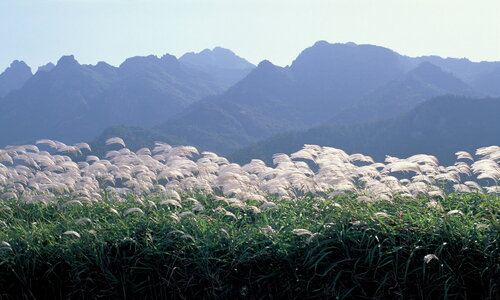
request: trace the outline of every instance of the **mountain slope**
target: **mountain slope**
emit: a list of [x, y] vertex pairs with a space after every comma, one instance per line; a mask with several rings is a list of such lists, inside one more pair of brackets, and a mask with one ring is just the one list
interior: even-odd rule
[[[111, 125], [118, 125], [141, 126], [149, 127], [157, 124], [168, 118], [177, 114], [189, 105], [209, 95], [219, 93], [222, 89], [214, 81], [210, 75], [195, 69], [181, 65], [175, 57], [168, 55], [158, 58], [154, 56], [128, 58], [118, 69], [118, 77], [100, 97], [100, 101], [94, 110], [94, 114], [90, 117], [99, 122], [105, 121]], [[113, 77], [108, 67], [108, 77]]]
[[[241, 145], [250, 143], [263, 137], [288, 128], [294, 128], [294, 123], [299, 121], [298, 112], [294, 111], [292, 106], [287, 105], [287, 96], [293, 95], [287, 91], [293, 91], [293, 81], [285, 69], [273, 65], [265, 60], [244, 79], [223, 94], [206, 99], [193, 105], [178, 117], [159, 125], [156, 129], [171, 136], [184, 137], [188, 143], [202, 148], [225, 152], [229, 151]], [[285, 120], [282, 116], [286, 116]]]
[[193, 102], [222, 90], [209, 74], [180, 64], [175, 57], [167, 55], [161, 58], [152, 56], [129, 58], [118, 69], [103, 62], [94, 65], [81, 65], [71, 56], [63, 56], [54, 68], [47, 71], [38, 72], [26, 82], [23, 88], [11, 93], [3, 99], [0, 109], [0, 126], [12, 129], [0, 132], [0, 144], [21, 143], [30, 142], [40, 138], [52, 138], [67, 142], [74, 142], [92, 138], [99, 134], [107, 126], [118, 125], [151, 126], [179, 112]]
[[497, 97], [500, 96], [500, 65], [499, 67], [490, 72], [483, 74], [477, 78], [473, 81], [472, 86], [476, 89], [481, 91], [488, 95]]
[[298, 131], [281, 134], [267, 139], [233, 153], [230, 157], [235, 162], [244, 163], [253, 158], [259, 158], [270, 162], [272, 153], [291, 153], [297, 151], [305, 144], [315, 144], [340, 148], [350, 153], [363, 153], [372, 156], [378, 160], [383, 160], [385, 155], [404, 157], [420, 153], [425, 153], [435, 155], [444, 163], [450, 163], [454, 161], [453, 153], [460, 150], [473, 151], [479, 147], [500, 144], [500, 120], [497, 115], [500, 110], [500, 98], [475, 99], [455, 96], [443, 96], [425, 102], [409, 112], [392, 119], [370, 123], [347, 126], [330, 126], [318, 127], [303, 131]]
[[325, 122], [336, 112], [355, 105], [362, 95], [376, 87], [387, 83], [404, 73], [404, 67], [396, 53], [388, 49], [369, 45], [329, 44], [325, 42], [320, 42], [303, 51], [290, 67], [282, 68], [265, 61], [261, 62], [248, 76], [224, 93], [195, 104], [179, 116], [159, 125], [156, 129], [171, 136], [185, 137], [189, 144], [220, 153], [228, 153], [238, 148], [274, 134], [292, 129], [305, 128]]
[[247, 75], [255, 66], [243, 58], [240, 57], [230, 50], [219, 47], [216, 47], [212, 50], [206, 49], [198, 53], [189, 52], [180, 57], [179, 60], [182, 64], [190, 65], [211, 74], [219, 85], [225, 89], [226, 89], [232, 86]]
[[[40, 138], [51, 138], [69, 142], [92, 139], [109, 126], [141, 126], [154, 129], [163, 135], [204, 149], [226, 154], [272, 135], [292, 130], [300, 130], [323, 124], [349, 124], [387, 118], [408, 110], [431, 97], [446, 94], [474, 95], [495, 94], [497, 75], [495, 68], [499, 63], [476, 63], [463, 59], [444, 59], [437, 57], [410, 58], [385, 48], [371, 45], [335, 44], [320, 41], [300, 53], [290, 66], [282, 68], [264, 60], [257, 68], [227, 49], [219, 48], [186, 54], [178, 60], [171, 55], [138, 57], [129, 58], [117, 68], [102, 62], [95, 65], [81, 65], [71, 56], [63, 57], [56, 66], [46, 65], [24, 83], [22, 88], [11, 92], [0, 100], [0, 126], [10, 130], [0, 131], [0, 145], [31, 142]], [[480, 92], [472, 91], [470, 84]]]
[[444, 71], [454, 73], [452, 74], [470, 85], [484, 74], [487, 74], [500, 67], [500, 62], [489, 62], [485, 61], [477, 62], [473, 62], [466, 58], [444, 58], [437, 56], [432, 56], [410, 57], [405, 56], [404, 60], [409, 69], [416, 67], [419, 64], [423, 62], [429, 62], [439, 67]]
[[334, 124], [347, 125], [351, 124], [374, 121], [392, 117], [410, 110], [419, 104], [431, 98], [447, 94], [473, 96], [478, 96], [479, 94], [461, 80], [456, 77], [451, 73], [443, 71], [442, 69], [428, 62], [421, 62], [415, 69], [411, 70], [403, 76], [392, 81], [385, 85], [378, 88], [364, 96], [357, 106], [341, 112], [334, 116], [327, 124]]
[[59, 60], [56, 67], [49, 72], [38, 72], [26, 82], [23, 88], [10, 94], [4, 99], [0, 108], [0, 127], [12, 129], [7, 131], [0, 131], [0, 138], [1, 144], [30, 142], [38, 138], [54, 138], [73, 141], [81, 136], [88, 137], [97, 130], [98, 125], [84, 122], [81, 127], [69, 126], [80, 120], [90, 111], [97, 98], [110, 83], [100, 74], [78, 64], [73, 56], [65, 56]]
[[48, 72], [52, 70], [55, 66], [53, 63], [50, 62], [46, 64], [38, 67], [37, 72]]
[[25, 83], [32, 75], [31, 69], [25, 62], [21, 61], [15, 60], [10, 65], [4, 72], [0, 74], [0, 98], [4, 97], [12, 91], [20, 89]]
[[[155, 130], [184, 141], [199, 148], [225, 154], [270, 136], [291, 130], [304, 129], [323, 124], [350, 124], [388, 118], [409, 110], [424, 101], [436, 96], [450, 94], [480, 96], [481, 92], [475, 92], [460, 76], [471, 78], [494, 67], [495, 63], [475, 63], [467, 60], [447, 59], [436, 57], [412, 58], [400, 55], [392, 50], [372, 45], [334, 44], [320, 41], [300, 53], [290, 66], [283, 68], [274, 65], [264, 60], [243, 79], [223, 93], [193, 104], [181, 113], [156, 126]], [[222, 65], [224, 60], [215, 59], [214, 51], [206, 50], [198, 54], [187, 54], [182, 58], [192, 63], [205, 66], [216, 60]], [[428, 61], [446, 66], [441, 68]], [[452, 73], [446, 68], [450, 68], [459, 74]]]
[[[325, 118], [328, 114], [352, 106], [367, 93], [403, 75], [406, 70], [399, 54], [389, 49], [371, 45], [357, 45], [352, 43], [344, 44], [330, 44], [324, 41], [319, 41], [312, 46], [304, 50], [293, 62], [290, 68], [301, 90], [306, 93], [300, 95], [303, 101], [323, 106], [318, 110], [320, 118]], [[319, 116], [315, 114], [315, 119]]]

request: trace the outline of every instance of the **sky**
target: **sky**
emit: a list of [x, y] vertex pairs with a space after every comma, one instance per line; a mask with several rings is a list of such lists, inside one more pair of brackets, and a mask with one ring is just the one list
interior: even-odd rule
[[289, 65], [299, 53], [319, 40], [331, 42], [354, 42], [360, 44], [373, 44], [390, 48], [402, 54], [411, 56], [436, 55], [447, 57], [465, 57], [475, 61], [500, 61], [500, 0], [220, 0], [0, 0], [0, 73], [15, 59], [26, 61], [33, 69], [48, 62], [55, 62], [63, 55], [73, 54], [80, 63], [91, 64], [104, 61], [117, 66], [128, 57], [149, 54], [162, 55], [167, 53], [179, 56], [186, 52], [199, 51], [217, 46], [228, 48], [255, 64], [265, 59], [282, 66]]

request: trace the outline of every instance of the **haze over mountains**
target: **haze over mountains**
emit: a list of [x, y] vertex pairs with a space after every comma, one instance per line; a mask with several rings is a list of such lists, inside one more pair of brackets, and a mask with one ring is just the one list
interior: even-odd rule
[[[57, 63], [55, 67], [45, 66], [27, 80], [21, 88], [11, 85], [9, 93], [0, 102], [0, 126], [11, 130], [0, 132], [0, 144], [25, 143], [44, 137], [70, 142], [92, 139], [108, 126], [115, 125], [129, 125], [149, 127], [159, 123], [176, 114], [191, 104], [209, 95], [220, 93], [235, 80], [237, 75], [242, 76], [253, 67], [250, 63], [244, 67], [238, 66], [236, 76], [234, 70], [221, 65], [217, 70], [217, 78], [193, 64], [183, 63], [170, 55], [165, 55], [160, 58], [153, 56], [129, 58], [117, 68], [103, 62], [94, 65], [80, 65], [73, 56], [64, 56]], [[223, 55], [234, 56], [233, 52], [227, 51]], [[225, 70], [230, 75], [224, 76]]]
[[[371, 45], [331, 44], [324, 42], [317, 42], [314, 46], [303, 51], [290, 67], [282, 68], [265, 61], [261, 63], [248, 76], [224, 93], [195, 104], [178, 116], [154, 128], [159, 131], [200, 147], [221, 153], [229, 153], [241, 147], [278, 133], [293, 129], [307, 128], [323, 124], [337, 124], [344, 125], [390, 117], [409, 110], [418, 104], [435, 96], [447, 94], [470, 95], [485, 95], [483, 91], [475, 91], [466, 83], [453, 74], [427, 62], [417, 64], [410, 58], [402, 56], [388, 49]], [[463, 73], [464, 79], [471, 73]]]
[[11, 64], [0, 76], [0, 98], [5, 96], [13, 90], [20, 89], [32, 75], [31, 68], [22, 61], [15, 60]]
[[[434, 56], [413, 58], [401, 55], [389, 49], [373, 45], [335, 44], [320, 41], [303, 51], [289, 66], [279, 67], [265, 60], [256, 67], [227, 49], [217, 48], [196, 53], [187, 53], [178, 59], [170, 55], [129, 58], [117, 68], [101, 62], [96, 65], [81, 65], [71, 56], [62, 57], [55, 66], [49, 65], [40, 68], [34, 76], [23, 62], [16, 62], [0, 76], [0, 127], [10, 129], [0, 131], [0, 145], [26, 143], [42, 138], [50, 138], [72, 143], [96, 138], [92, 144], [98, 149], [106, 137], [123, 136], [131, 149], [152, 145], [156, 139], [176, 144], [187, 144], [226, 155], [247, 146], [233, 156], [242, 161], [253, 155], [264, 157], [268, 153], [261, 148], [294, 152], [310, 139], [319, 144], [342, 147], [375, 155], [385, 152], [407, 154], [426, 138], [411, 140], [412, 134], [435, 139], [459, 134], [450, 128], [469, 129], [463, 144], [450, 141], [450, 154], [457, 147], [475, 148], [500, 142], [500, 135], [490, 128], [500, 129], [497, 119], [499, 99], [474, 100], [480, 98], [500, 96], [500, 62], [472, 62], [466, 59], [445, 59]], [[356, 146], [366, 140], [368, 146], [379, 140], [385, 147]], [[462, 117], [475, 126], [461, 127], [456, 123]], [[433, 125], [422, 131], [413, 120]], [[443, 95], [457, 95], [461, 97], [434, 98]], [[482, 132], [485, 139], [472, 138]], [[493, 119], [485, 123], [484, 115]], [[263, 139], [270, 139], [252, 146]]]
[[451, 94], [455, 95], [478, 96], [482, 95], [483, 93], [476, 91], [464, 82], [449, 72], [444, 71], [439, 67], [428, 62], [424, 61], [400, 77], [376, 89], [361, 98], [359, 103], [348, 109], [342, 111], [338, 113], [330, 120], [329, 124], [353, 124], [361, 122], [368, 122], [393, 116], [408, 111], [417, 105], [427, 100], [440, 95]]
[[236, 55], [230, 50], [219, 47], [216, 47], [212, 50], [206, 49], [198, 53], [190, 52], [183, 55], [179, 58], [179, 61], [184, 64], [196, 67], [211, 75], [218, 85], [225, 89], [229, 88], [247, 75], [255, 66], [244, 59]]
[[375, 122], [358, 124], [351, 126], [320, 126], [301, 131], [292, 131], [273, 136], [232, 153], [229, 157], [232, 161], [242, 164], [247, 163], [252, 159], [262, 159], [268, 163], [272, 163], [272, 155], [276, 153], [293, 153], [299, 149], [305, 144], [314, 144], [339, 148], [349, 153], [362, 153], [371, 156], [379, 161], [383, 161], [385, 156], [408, 157], [415, 154], [424, 153], [437, 156], [443, 164], [453, 164], [456, 160], [454, 153], [460, 150], [474, 152], [477, 145], [492, 145], [500, 143], [500, 121], [498, 117], [500, 110], [500, 98], [493, 98], [477, 99], [460, 96], [445, 95], [425, 102], [405, 113], [393, 118], [381, 120]]

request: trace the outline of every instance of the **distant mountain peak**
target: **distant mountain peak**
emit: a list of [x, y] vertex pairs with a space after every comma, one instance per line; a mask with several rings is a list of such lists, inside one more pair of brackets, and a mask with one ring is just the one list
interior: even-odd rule
[[19, 69], [29, 70], [31, 73], [31, 68], [23, 61], [18, 60], [14, 60], [10, 65], [9, 69], [10, 68], [14, 70], [21, 70]]
[[6, 68], [4, 72], [0, 74], [0, 76], [17, 76], [21, 74], [32, 74], [31, 72], [31, 68], [23, 61], [18, 60], [14, 60], [10, 65], [8, 68]]
[[353, 68], [347, 64], [357, 63], [358, 65], [369, 64], [377, 65], [380, 67], [390, 64], [398, 64], [399, 54], [387, 48], [373, 45], [359, 45], [352, 42], [344, 43], [332, 43], [323, 40], [315, 42], [314, 45], [303, 50], [291, 64], [291, 68], [310, 68], [329, 69], [336, 68], [340, 66], [349, 69]]
[[126, 59], [119, 67], [120, 69], [127, 70], [135, 72], [142, 72], [146, 70], [169, 71], [178, 71], [180, 67], [180, 63], [175, 56], [169, 54], [165, 54], [159, 58], [155, 55], [141, 56], [137, 56]]
[[416, 68], [408, 72], [408, 76], [417, 78], [442, 89], [466, 95], [469, 95], [473, 93], [469, 86], [464, 82], [458, 78], [452, 73], [444, 70], [438, 66], [426, 61], [420, 63]]
[[[200, 55], [210, 55], [212, 52], [212, 50], [208, 48], [206, 48], [204, 49], [198, 53]], [[189, 52], [184, 55], [188, 54], [188, 55], [192, 54], [196, 55], [197, 53], [193, 52]]]
[[80, 66], [80, 65], [73, 55], [64, 55], [66, 56], [62, 56], [58, 61], [56, 65], [57, 67], [74, 66]]
[[255, 76], [263, 76], [266, 74], [273, 74], [278, 72], [281, 73], [285, 70], [284, 69], [280, 67], [275, 65], [271, 62], [268, 60], [262, 60], [255, 69], [250, 72], [250, 75]]
[[319, 40], [315, 42], [312, 47], [317, 47], [331, 45], [330, 43], [325, 40]]
[[211, 50], [209, 49], [205, 49], [198, 53], [192, 52], [186, 53], [179, 58], [181, 62], [204, 67], [211, 67], [215, 66], [220, 68], [235, 69], [250, 69], [255, 67], [255, 66], [243, 58], [239, 57], [232, 51], [228, 49], [220, 47], [216, 47]]
[[[327, 48], [331, 49], [340, 48], [345, 48], [349, 47], [350, 48], [354, 48], [360, 46], [362, 46], [353, 42], [339, 43], [331, 43], [325, 40], [320, 40], [316, 42], [310, 47], [305, 49], [304, 52], [308, 49], [316, 49]], [[379, 46], [367, 45], [363, 45], [366, 46], [370, 46], [377, 47]]]
[[103, 61], [99, 61], [95, 66], [99, 68], [105, 68], [112, 67], [111, 65]]
[[264, 60], [262, 61], [258, 64], [258, 68], [269, 68], [273, 67], [274, 69], [275, 65], [273, 64], [268, 60]]
[[[229, 49], [217, 46], [218, 47], [213, 48], [212, 52], [217, 53], [222, 53], [232, 55], [237, 55], [234, 52]], [[205, 49], [205, 50], [209, 50], [210, 51], [209, 49]]]
[[37, 73], [42, 71], [43, 72], [49, 72], [56, 66], [51, 62], [50, 62], [46, 64], [38, 67], [37, 72]]
[[91, 70], [92, 69], [106, 76], [113, 76], [114, 72], [116, 72], [117, 68], [103, 61], [99, 61], [95, 66], [91, 66]]
[[142, 62], [146, 62], [157, 61], [159, 58], [155, 55], [149, 55], [145, 56], [135, 56], [127, 58], [121, 65], [132, 63]]
[[10, 65], [4, 72], [0, 74], [0, 97], [7, 95], [10, 91], [15, 90], [21, 88], [24, 83], [33, 75], [30, 68], [24, 61], [14, 60]]
[[241, 90], [254, 90], [257, 86], [257, 90], [264, 89], [268, 89], [272, 90], [279, 89], [288, 89], [283, 86], [289, 85], [292, 80], [288, 71], [284, 68], [275, 65], [268, 60], [264, 60], [259, 63], [257, 67], [251, 70], [248, 75], [244, 78], [237, 84], [231, 88], [231, 90], [240, 88], [245, 87]]
[[160, 58], [162, 62], [168, 65], [172, 65], [179, 66], [180, 63], [176, 56], [172, 55], [167, 53], [168, 54], [165, 54]]
[[119, 67], [124, 69], [137, 70], [138, 70], [145, 65], [157, 64], [159, 62], [159, 58], [157, 56], [153, 55], [149, 55], [147, 56], [136, 56], [128, 58], [123, 62], [121, 63]]

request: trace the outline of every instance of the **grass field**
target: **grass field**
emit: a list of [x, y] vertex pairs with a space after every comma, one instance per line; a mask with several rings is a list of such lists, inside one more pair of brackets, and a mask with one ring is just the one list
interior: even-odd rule
[[5, 200], [0, 212], [0, 299], [52, 299], [56, 298], [87, 299], [104, 298], [125, 299], [192, 298], [261, 299], [280, 298], [301, 299], [308, 298], [327, 299], [500, 299], [499, 195], [475, 194], [450, 194], [440, 197], [397, 198], [391, 201], [374, 201], [354, 195], [327, 196], [308, 194], [286, 199], [275, 199], [272, 205], [251, 200], [245, 201], [203, 193], [189, 193], [175, 199], [165, 200], [155, 196], [131, 197], [118, 201], [103, 195], [103, 201], [90, 204], [62, 196], [48, 203]]
[[199, 152], [195, 147], [157, 143], [153, 149], [144, 148], [134, 152], [126, 148], [123, 140], [116, 137], [105, 141], [111, 149], [102, 158], [89, 154], [90, 145], [82, 143], [71, 146], [52, 140], [39, 140], [36, 145], [10, 146], [0, 150], [0, 299], [357, 299], [500, 299], [499, 213], [500, 209], [500, 146], [481, 147], [473, 154], [462, 151], [456, 152], [457, 162], [450, 166], [441, 166], [435, 156], [419, 154], [407, 158], [387, 157], [384, 162], [376, 162], [370, 157], [359, 153], [349, 154], [339, 149], [310, 145], [290, 155], [274, 154], [272, 167], [257, 159], [241, 167], [212, 152]]

